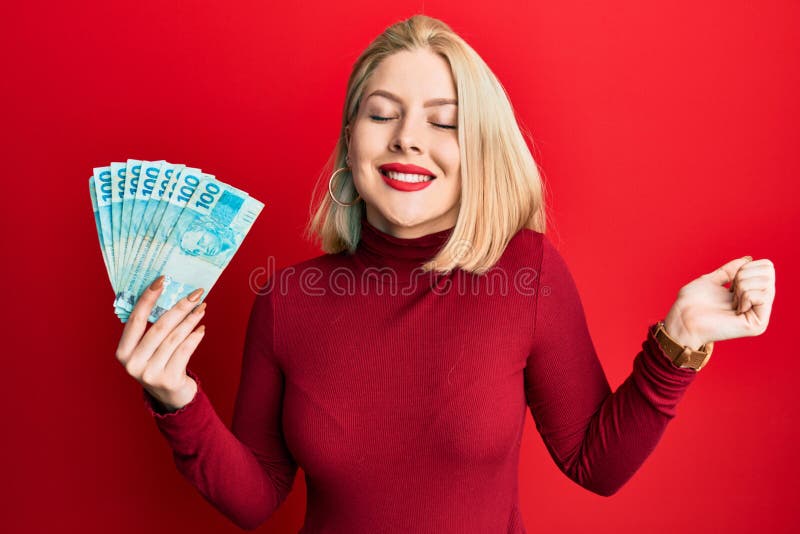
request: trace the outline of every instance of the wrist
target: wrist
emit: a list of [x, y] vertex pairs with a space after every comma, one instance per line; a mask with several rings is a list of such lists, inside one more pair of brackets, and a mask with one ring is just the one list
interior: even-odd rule
[[181, 393], [178, 398], [176, 404], [175, 410], [180, 409], [184, 407], [190, 403], [195, 397], [197, 393], [198, 389], [197, 383], [189, 377], [187, 377], [188, 383], [187, 387], [181, 390]]
[[697, 352], [704, 343], [704, 341], [699, 339], [694, 335], [691, 332], [680, 319], [670, 314], [664, 319], [664, 329], [667, 335], [681, 345], [686, 346]]
[[161, 404], [168, 413], [176, 412], [190, 403], [194, 398], [198, 389], [197, 383], [189, 377], [185, 387], [181, 388], [177, 393], [171, 396], [168, 400], [160, 401]]

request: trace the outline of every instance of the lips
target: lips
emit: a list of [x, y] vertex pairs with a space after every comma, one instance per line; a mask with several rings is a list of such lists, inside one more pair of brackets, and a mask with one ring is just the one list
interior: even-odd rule
[[426, 175], [435, 178], [435, 174], [427, 169], [413, 164], [405, 164], [397, 162], [382, 164], [379, 168], [382, 171], [389, 171], [401, 173]]
[[405, 182], [393, 179], [383, 173], [380, 173], [385, 183], [394, 189], [399, 191], [408, 192], [418, 191], [427, 187], [435, 181], [433, 178], [426, 181], [414, 183]]

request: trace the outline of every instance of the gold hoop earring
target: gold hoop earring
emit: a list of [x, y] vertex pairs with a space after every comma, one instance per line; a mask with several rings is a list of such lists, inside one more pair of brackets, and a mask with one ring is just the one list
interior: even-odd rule
[[344, 203], [338, 200], [335, 196], [333, 192], [332, 187], [333, 181], [336, 175], [341, 172], [351, 170], [347, 167], [343, 167], [336, 170], [332, 175], [329, 181], [329, 194], [333, 201], [342, 206], [346, 207], [350, 207], [356, 204], [360, 200], [360, 195], [358, 195], [349, 203]]

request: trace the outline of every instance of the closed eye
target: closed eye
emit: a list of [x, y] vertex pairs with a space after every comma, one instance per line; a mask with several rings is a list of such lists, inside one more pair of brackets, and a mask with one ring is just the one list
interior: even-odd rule
[[[391, 120], [391, 118], [384, 117], [372, 115], [371, 114], [370, 118], [378, 122], [385, 122], [389, 120]], [[457, 129], [457, 126], [451, 125], [446, 125], [434, 123], [430, 123], [437, 127], [444, 129], [453, 129], [453, 130]]]

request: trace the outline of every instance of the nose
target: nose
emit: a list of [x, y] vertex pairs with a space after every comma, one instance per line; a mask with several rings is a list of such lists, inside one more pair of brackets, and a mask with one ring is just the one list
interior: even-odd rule
[[414, 117], [409, 114], [397, 122], [398, 126], [395, 131], [391, 143], [391, 149], [394, 151], [400, 151], [404, 152], [413, 151], [417, 153], [422, 153], [420, 141], [420, 134], [415, 130], [416, 126]]

